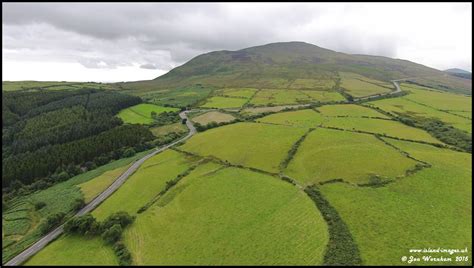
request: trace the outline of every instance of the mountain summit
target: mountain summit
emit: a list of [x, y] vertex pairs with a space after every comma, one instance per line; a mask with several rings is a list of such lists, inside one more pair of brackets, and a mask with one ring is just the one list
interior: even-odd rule
[[[471, 90], [471, 81], [448, 75], [442, 71], [409, 61], [379, 56], [361, 55], [356, 55], [337, 52], [304, 42], [279, 42], [232, 51], [227, 50], [211, 52], [197, 56], [186, 63], [151, 81], [138, 83], [160, 88], [170, 88], [195, 84], [200, 84], [221, 87], [249, 87], [272, 88], [286, 88], [288, 84], [297, 79], [338, 79], [338, 72], [349, 72], [358, 74], [378, 80], [387, 81], [394, 79], [411, 78], [415, 82], [443, 89], [470, 94]], [[133, 87], [133, 83], [126, 83]]]

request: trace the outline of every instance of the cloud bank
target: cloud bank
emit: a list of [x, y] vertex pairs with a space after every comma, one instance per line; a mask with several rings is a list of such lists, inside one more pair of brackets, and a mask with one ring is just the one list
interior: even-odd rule
[[[406, 59], [440, 69], [455, 67], [472, 70], [472, 12], [470, 3], [429, 3], [407, 4], [398, 3], [385, 4], [301, 3], [297, 4], [281, 3], [211, 3], [203, 4], [181, 3], [168, 4], [150, 3], [37, 3], [2, 3], [3, 50], [4, 80], [34, 80], [114, 81], [152, 79], [200, 54], [216, 50], [235, 50], [273, 42], [292, 41], [303, 41], [334, 50], [347, 53], [378, 55]], [[92, 75], [90, 70], [100, 71], [101, 76]], [[37, 69], [42, 63], [46, 67]]]

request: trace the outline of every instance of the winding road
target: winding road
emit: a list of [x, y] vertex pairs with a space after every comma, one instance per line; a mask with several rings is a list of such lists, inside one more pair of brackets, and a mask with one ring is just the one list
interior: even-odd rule
[[[196, 130], [191, 120], [187, 119], [187, 111], [182, 111], [179, 115], [182, 119], [186, 119], [186, 123], [189, 133], [184, 137], [180, 139], [159, 148], [158, 148], [135, 162], [122, 174], [105, 190], [83, 208], [74, 216], [80, 216], [92, 211], [94, 209], [117, 190], [147, 159], [175, 145], [192, 137], [196, 132]], [[15, 266], [20, 265], [47, 245], [58, 237], [63, 233], [63, 225], [61, 225], [43, 237], [28, 248], [13, 258], [4, 265], [7, 266]]]

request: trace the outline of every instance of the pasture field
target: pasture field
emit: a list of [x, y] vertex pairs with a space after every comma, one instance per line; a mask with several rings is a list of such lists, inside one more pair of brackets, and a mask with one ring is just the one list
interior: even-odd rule
[[302, 89], [323, 90], [327, 90], [332, 89], [335, 85], [335, 81], [333, 80], [317, 79], [307, 79], [297, 78], [290, 84], [289, 88], [294, 89]]
[[183, 87], [174, 89], [170, 89], [154, 90], [147, 87], [138, 92], [134, 90], [131, 90], [127, 93], [139, 95], [143, 100], [159, 105], [170, 105], [174, 107], [184, 107], [196, 105], [198, 103], [209, 96], [213, 89], [211, 88], [199, 86], [195, 86]]
[[361, 97], [373, 95], [377, 94], [390, 92], [391, 90], [388, 88], [380, 86], [383, 82], [378, 83], [379, 85], [373, 83], [369, 83], [370, 79], [350, 73], [340, 72], [341, 80], [341, 87], [345, 89], [347, 93], [355, 97]]
[[448, 111], [451, 113], [459, 115], [467, 118], [472, 119], [472, 111]]
[[12, 91], [29, 89], [36, 88], [50, 87], [53, 86], [53, 87], [60, 86], [65, 86], [73, 84], [78, 84], [74, 82], [62, 82], [34, 81], [2, 81], [2, 90], [7, 91]]
[[[358, 246], [365, 265], [405, 265], [400, 256], [413, 255], [420, 258], [423, 254], [409, 253], [409, 249], [435, 248], [468, 249], [468, 254], [455, 254], [450, 257], [466, 255], [472, 256], [472, 175], [471, 154], [442, 149], [427, 145], [389, 139], [384, 139], [418, 159], [430, 163], [432, 167], [424, 169], [410, 176], [380, 188], [358, 187], [340, 183], [326, 184], [320, 187], [323, 194], [337, 211], [349, 228]], [[470, 257], [468, 262], [437, 262], [428, 264], [448, 265], [473, 265]], [[433, 258], [442, 256], [434, 253]]]
[[118, 265], [117, 259], [111, 246], [106, 245], [101, 237], [84, 237], [72, 235], [67, 235], [59, 238], [55, 241], [51, 243], [35, 255], [25, 263], [26, 266], [49, 265], [65, 265], [69, 266], [74, 265]]
[[385, 144], [372, 135], [335, 130], [318, 128], [310, 133], [301, 144], [293, 158], [284, 173], [297, 180], [305, 184], [309, 185], [334, 179], [342, 179], [347, 182], [354, 183], [368, 183], [371, 176], [376, 175], [385, 180], [400, 177], [405, 175], [405, 171], [416, 166], [416, 161], [406, 157], [396, 150]]
[[418, 104], [409, 100], [404, 97], [399, 98], [393, 98], [374, 101], [368, 103], [368, 104], [381, 109], [388, 112], [396, 114], [405, 114], [413, 116], [428, 118], [436, 118], [461, 130], [467, 131], [468, 133], [472, 133], [472, 121], [468, 119], [445, 112], [440, 111], [433, 108]]
[[[146, 155], [149, 151], [137, 153], [134, 157], [121, 159], [99, 167], [95, 169], [76, 176], [66, 181], [57, 184], [44, 190], [38, 191], [28, 195], [19, 197], [7, 202], [7, 207], [2, 212], [2, 218], [5, 216], [20, 210], [28, 211], [28, 217], [13, 221], [4, 221], [3, 230], [2, 241], [12, 240], [16, 241], [8, 246], [3, 248], [2, 253], [2, 261], [9, 259], [23, 250], [40, 237], [39, 224], [46, 219], [49, 215], [61, 212], [67, 213], [72, 210], [74, 200], [83, 196], [79, 185], [91, 180], [102, 175], [107, 171], [114, 170], [124, 166], [128, 166], [131, 162]], [[34, 204], [41, 201], [47, 205], [38, 211], [34, 210]], [[12, 234], [18, 234], [13, 237]]]
[[180, 122], [179, 122], [171, 124], [157, 127], [150, 128], [150, 130], [154, 136], [158, 137], [168, 135], [166, 134], [173, 133], [184, 133], [188, 132], [188, 130], [186, 126]]
[[384, 135], [417, 141], [424, 141], [426, 142], [442, 144], [442, 143], [425, 131], [423, 130], [405, 125], [397, 121], [391, 120], [367, 118], [355, 118], [349, 117], [345, 118], [335, 117], [331, 117], [323, 122], [323, 126], [339, 128], [347, 130], [363, 131], [371, 133], [382, 134]]
[[210, 111], [192, 118], [191, 120], [202, 125], [206, 125], [211, 122], [221, 123], [224, 122], [229, 122], [235, 119], [235, 117], [229, 114], [224, 113], [216, 111]]
[[208, 99], [207, 99], [206, 103], [200, 106], [200, 107], [205, 108], [216, 108], [220, 109], [227, 108], [239, 108], [243, 106], [247, 101], [248, 100], [243, 98], [225, 97], [215, 96]]
[[180, 147], [183, 150], [203, 156], [212, 156], [229, 162], [236, 165], [240, 165], [259, 169], [270, 172], [278, 172], [280, 162], [286, 157], [288, 152], [292, 146], [307, 130], [303, 128], [296, 128], [266, 124], [242, 122], [208, 130], [197, 134]]
[[324, 117], [315, 111], [311, 109], [303, 109], [305, 110], [290, 111], [272, 114], [256, 120], [257, 122], [266, 123], [277, 124], [291, 126], [307, 128], [313, 128], [319, 125], [324, 121]]
[[369, 108], [363, 106], [352, 104], [338, 104], [334, 105], [325, 105], [316, 109], [321, 112], [322, 115], [327, 116], [338, 116], [359, 117], [369, 117], [384, 118], [388, 119], [389, 117], [381, 113]]
[[124, 123], [137, 124], [150, 124], [154, 121], [150, 113], [155, 112], [157, 115], [164, 112], [174, 112], [179, 110], [176, 108], [168, 107], [164, 107], [152, 104], [143, 103], [133, 106], [132, 106], [122, 110], [118, 113], [118, 117], [122, 119]]
[[91, 214], [101, 221], [114, 212], [125, 211], [134, 216], [139, 209], [153, 199], [165, 186], [167, 181], [174, 179], [177, 175], [187, 170], [195, 159], [189, 157], [181, 153], [171, 150], [166, 150], [145, 161], [140, 167], [118, 190], [95, 209]]
[[256, 106], [262, 106], [271, 105], [269, 106], [277, 105], [290, 104], [309, 103], [312, 99], [307, 95], [298, 90], [292, 90], [270, 89], [262, 89], [256, 93], [254, 97], [250, 100], [249, 104]]
[[453, 110], [468, 111], [472, 111], [472, 98], [464, 95], [450, 93], [432, 90], [426, 90], [414, 85], [410, 85], [409, 87], [402, 88], [410, 92], [411, 93], [403, 98], [415, 101], [422, 104], [427, 105], [433, 108], [440, 110]]
[[103, 89], [107, 89], [111, 90], [116, 89], [112, 84], [108, 84], [91, 82], [70, 82], [48, 81], [2, 81], [2, 90], [6, 91], [29, 90], [38, 90], [36, 89], [45, 90], [72, 90], [82, 88]]
[[294, 264], [311, 265], [321, 264], [328, 239], [328, 233], [326, 223], [312, 201], [301, 191], [289, 184], [277, 178], [243, 169], [229, 167], [221, 169], [211, 162], [200, 166], [182, 180], [164, 196], [171, 195], [164, 204], [157, 204], [138, 216], [134, 224], [125, 231], [125, 241], [132, 254], [135, 264], [142, 265], [288, 265]]
[[339, 101], [343, 101], [347, 100], [339, 93], [334, 91], [323, 91], [305, 90], [301, 90], [302, 93], [309, 96], [312, 100], [313, 101], [324, 102]]
[[291, 106], [271, 106], [267, 107], [258, 107], [246, 108], [241, 111], [240, 114], [245, 115], [252, 115], [259, 114], [267, 112], [277, 112], [285, 109], [286, 108], [293, 107]]
[[109, 186], [123, 173], [128, 169], [130, 165], [126, 165], [121, 167], [105, 172], [101, 175], [95, 178], [83, 183], [77, 185], [80, 189], [84, 197], [85, 202], [88, 203], [91, 201]]
[[248, 99], [252, 97], [255, 93], [258, 90], [254, 88], [226, 88], [224, 89], [216, 90], [215, 93], [216, 95], [220, 95], [232, 97], [239, 97]]

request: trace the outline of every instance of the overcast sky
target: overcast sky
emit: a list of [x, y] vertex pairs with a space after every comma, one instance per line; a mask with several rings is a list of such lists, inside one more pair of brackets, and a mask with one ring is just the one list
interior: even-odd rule
[[382, 4], [306, 3], [294, 4], [276, 3], [168, 4], [147, 3], [93, 4], [78, 3], [62, 4], [2, 3], [2, 62], [3, 80], [115, 81], [127, 81], [152, 79], [202, 53], [217, 50], [236, 50], [252, 46], [285, 41], [303, 41], [340, 52], [379, 55], [409, 60], [442, 70], [454, 67], [472, 71], [472, 16], [471, 3], [398, 3]]

